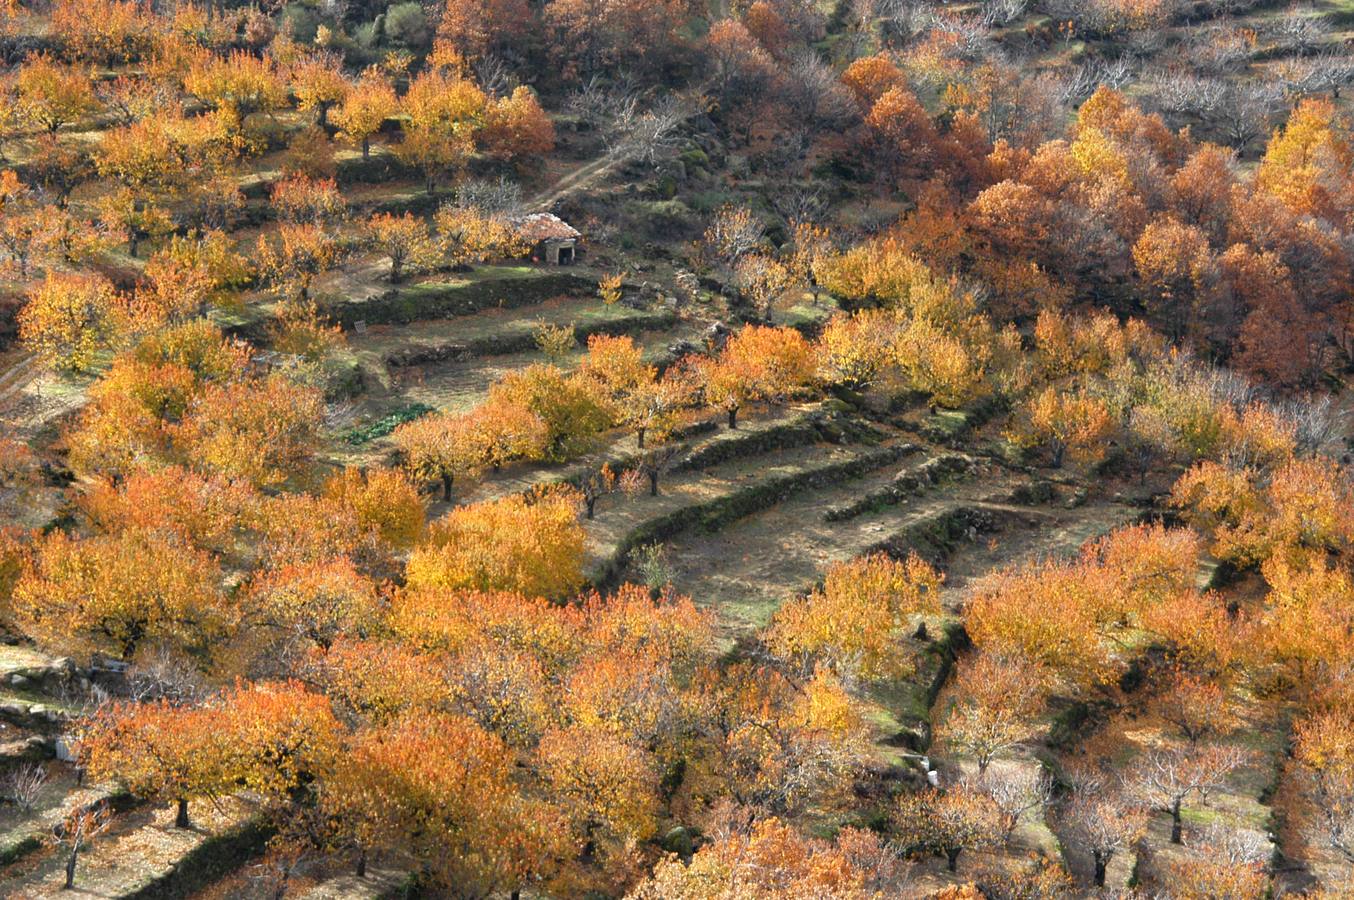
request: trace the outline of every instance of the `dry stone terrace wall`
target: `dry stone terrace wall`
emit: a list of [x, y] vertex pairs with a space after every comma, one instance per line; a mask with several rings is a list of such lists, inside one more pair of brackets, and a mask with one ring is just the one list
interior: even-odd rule
[[368, 324], [408, 324], [422, 320], [467, 315], [495, 307], [511, 309], [532, 305], [560, 295], [583, 296], [596, 291], [596, 282], [576, 273], [543, 271], [516, 278], [489, 278], [458, 283], [429, 282], [389, 291], [369, 299], [336, 303], [329, 310], [332, 320], [350, 331], [359, 320]]

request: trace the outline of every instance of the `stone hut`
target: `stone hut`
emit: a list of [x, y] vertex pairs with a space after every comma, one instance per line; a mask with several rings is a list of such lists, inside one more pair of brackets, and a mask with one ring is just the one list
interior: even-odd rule
[[552, 213], [535, 213], [521, 217], [515, 223], [518, 233], [532, 245], [531, 260], [549, 265], [570, 265], [576, 261], [581, 252], [579, 245], [582, 236], [580, 232]]

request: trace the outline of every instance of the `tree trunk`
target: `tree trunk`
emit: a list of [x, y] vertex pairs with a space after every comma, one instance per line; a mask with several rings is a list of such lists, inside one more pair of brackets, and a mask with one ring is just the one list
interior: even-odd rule
[[367, 854], [365, 848], [360, 848], [356, 869], [356, 876], [359, 878], [366, 878]]
[[1171, 809], [1172, 820], [1171, 843], [1178, 845], [1182, 843], [1182, 817], [1181, 812], [1182, 798], [1176, 798], [1173, 803]]
[[441, 479], [443, 491], [443, 500], [449, 502], [452, 500], [452, 492], [453, 476], [446, 474], [442, 474]]
[[436, 184], [434, 175], [428, 174], [426, 180], [426, 194], [432, 195], [435, 191]]
[[1061, 469], [1066, 447], [1061, 441], [1056, 441], [1052, 444], [1051, 451], [1052, 455], [1051, 466], [1055, 469]]
[[185, 798], [179, 798], [177, 802], [177, 811], [175, 823], [175, 828], [186, 829], [191, 826], [188, 809], [188, 800]]
[[586, 513], [586, 519], [590, 520], [594, 519], [595, 505], [598, 499], [595, 497], [585, 499]]
[[392, 255], [391, 260], [391, 273], [390, 278], [392, 283], [397, 283], [401, 282], [403, 276], [402, 269], [402, 260], [399, 256]]
[[1103, 887], [1105, 883], [1106, 871], [1110, 856], [1109, 854], [1093, 852], [1094, 870], [1093, 882], [1096, 887]]
[[736, 422], [738, 411], [739, 410], [735, 407], [728, 410], [728, 429], [736, 429], [737, 425]]
[[957, 862], [962, 851], [962, 848], [953, 848], [946, 851], [948, 871], [952, 873], [957, 872]]
[[370, 144], [370, 136], [364, 136], [362, 140], [362, 150], [363, 160], [365, 161], [369, 160]]
[[636, 430], [637, 440], [637, 445], [638, 449], [644, 449], [645, 443], [646, 428], [641, 427]]
[[654, 497], [658, 496], [659, 476], [659, 472], [655, 470], [649, 472], [648, 475], [650, 483], [650, 496]]
[[73, 888], [77, 862], [78, 852], [78, 848], [73, 846], [65, 865], [65, 878], [64, 889], [68, 890]]

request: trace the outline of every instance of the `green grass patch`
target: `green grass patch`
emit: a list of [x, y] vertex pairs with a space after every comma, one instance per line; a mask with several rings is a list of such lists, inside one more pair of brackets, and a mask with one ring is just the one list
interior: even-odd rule
[[402, 407], [365, 426], [352, 428], [342, 433], [340, 437], [342, 441], [352, 446], [360, 446], [371, 441], [388, 435], [401, 425], [419, 418], [434, 411], [433, 407], [423, 403], [415, 402]]

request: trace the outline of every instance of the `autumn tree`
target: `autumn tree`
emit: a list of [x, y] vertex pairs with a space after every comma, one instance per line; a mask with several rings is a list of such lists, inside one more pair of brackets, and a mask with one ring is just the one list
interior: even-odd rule
[[884, 380], [893, 367], [893, 340], [898, 327], [896, 318], [887, 312], [876, 310], [863, 310], [852, 314], [835, 314], [821, 331], [816, 346], [819, 376], [827, 383], [856, 391], [864, 390]]
[[244, 258], [233, 250], [231, 240], [222, 230], [212, 230], [182, 237], [176, 236], [150, 256], [144, 268], [145, 281], [138, 288], [133, 301], [133, 312], [138, 328], [149, 330], [203, 316], [212, 306], [229, 305], [233, 297], [233, 291], [246, 282], [250, 274], [250, 267]]
[[680, 365], [670, 366], [660, 378], [656, 368], [644, 362], [641, 350], [629, 336], [591, 335], [588, 340], [588, 352], [580, 366], [580, 371], [597, 382], [601, 394], [613, 410], [613, 419], [635, 430], [638, 448], [644, 449], [646, 436], [651, 434], [661, 441], [665, 439], [677, 422], [681, 410], [691, 403], [697, 389], [687, 368]]
[[334, 178], [318, 178], [300, 174], [288, 174], [277, 180], [271, 187], [269, 197], [271, 205], [280, 220], [293, 225], [314, 225], [321, 226], [335, 223], [342, 219], [347, 210], [347, 205]]
[[604, 867], [610, 856], [624, 857], [625, 848], [656, 834], [660, 804], [660, 774], [654, 758], [638, 747], [593, 728], [578, 727], [547, 732], [536, 749], [536, 765], [549, 796], [559, 807], [584, 854], [599, 856]]
[[28, 120], [54, 135], [62, 126], [92, 113], [98, 109], [90, 72], [62, 64], [45, 55], [35, 55], [28, 58], [20, 67], [16, 82], [20, 107]]
[[105, 132], [94, 156], [98, 174], [115, 182], [118, 188], [99, 200], [103, 221], [126, 237], [132, 256], [143, 239], [169, 233], [174, 229], [173, 207], [196, 192], [211, 192], [217, 201], [232, 205], [239, 193], [234, 184], [219, 185], [219, 177], [230, 152], [214, 129], [213, 122], [172, 116], [150, 117]]
[[435, 883], [462, 892], [487, 895], [496, 889], [515, 890], [536, 873], [532, 845], [548, 837], [547, 824], [521, 795], [513, 780], [514, 755], [501, 740], [462, 717], [424, 714], [401, 719], [386, 728], [371, 728], [358, 733], [346, 749], [347, 761], [322, 788], [322, 803], [342, 829], [348, 832], [360, 847], [400, 854], [423, 868]]
[[107, 347], [115, 334], [119, 298], [111, 282], [101, 274], [68, 274], [51, 272], [44, 282], [33, 290], [19, 315], [19, 335], [24, 344], [51, 365], [75, 371], [83, 371], [89, 367], [98, 351]]
[[907, 883], [904, 867], [876, 833], [859, 828], [842, 828], [833, 842], [805, 837], [797, 828], [777, 818], [761, 818], [734, 809], [725, 815], [734, 823], [713, 830], [713, 840], [703, 844], [688, 863], [674, 857], [658, 862], [651, 875], [630, 894], [637, 900], [707, 900], [737, 894], [750, 900], [764, 900], [801, 894], [835, 898], [858, 898], [900, 891]]
[[1106, 401], [1086, 391], [1070, 391], [1048, 386], [1030, 400], [1025, 415], [1015, 435], [1017, 440], [1048, 448], [1051, 466], [1060, 469], [1068, 452], [1078, 459], [1093, 461], [1102, 457], [1108, 440], [1116, 425], [1111, 409]]
[[503, 216], [465, 205], [447, 204], [442, 206], [434, 216], [435, 229], [447, 261], [454, 265], [468, 265], [484, 263], [494, 259], [523, 257], [532, 249], [518, 230]]
[[248, 612], [241, 637], [258, 648], [269, 667], [285, 669], [292, 660], [313, 646], [326, 649], [342, 635], [364, 638], [374, 633], [382, 621], [383, 603], [375, 585], [361, 574], [349, 559], [336, 558], [317, 562], [287, 564], [257, 572], [243, 588], [243, 599]]
[[820, 669], [806, 684], [795, 684], [774, 669], [744, 663], [725, 670], [703, 672], [696, 683], [696, 727], [702, 739], [701, 764], [692, 777], [715, 795], [728, 796], [739, 804], [765, 807], [780, 816], [798, 815], [808, 808], [837, 808], [850, 803], [850, 790], [866, 754], [864, 711], [832, 673]]
[[380, 540], [399, 550], [411, 548], [423, 532], [425, 514], [424, 505], [415, 487], [399, 470], [372, 466], [362, 469], [347, 467], [331, 476], [321, 488], [324, 498], [350, 514], [361, 527], [368, 529]]
[[305, 473], [315, 452], [325, 411], [319, 391], [293, 383], [279, 374], [255, 381], [229, 385], [210, 384], [194, 401], [177, 433], [196, 468], [246, 480], [258, 486], [273, 486]]
[[1034, 720], [1042, 706], [1047, 686], [1045, 676], [1032, 664], [991, 652], [981, 652], [961, 659], [952, 685], [942, 697], [937, 708], [945, 710], [936, 727], [936, 739], [950, 750], [970, 755], [975, 759], [980, 777], [984, 775], [996, 755], [1035, 737], [1038, 732]]
[[1354, 860], [1354, 738], [1354, 717], [1347, 697], [1337, 696], [1330, 702], [1321, 703], [1298, 719], [1294, 726], [1295, 736], [1293, 766], [1302, 791], [1302, 827], [1305, 834], [1349, 860]]
[[435, 45], [445, 46], [468, 62], [474, 62], [489, 52], [502, 49], [526, 34], [536, 20], [532, 9], [525, 0], [470, 0], [470, 2], [448, 2], [443, 5], [435, 37]]
[[906, 85], [898, 85], [888, 89], [874, 102], [864, 120], [869, 132], [869, 150], [876, 155], [874, 167], [882, 175], [904, 180], [921, 178], [929, 169], [939, 142], [939, 136], [929, 114]]
[[242, 129], [250, 116], [256, 113], [275, 110], [284, 106], [287, 98], [287, 87], [270, 58], [257, 56], [242, 50], [234, 50], [225, 55], [208, 54], [192, 65], [183, 77], [184, 89], [210, 107], [223, 113], [236, 131]]
[[394, 151], [406, 163], [424, 171], [428, 193], [434, 192], [438, 175], [462, 168], [475, 150], [475, 138], [488, 101], [484, 93], [470, 80], [442, 70], [427, 70], [414, 79], [402, 100], [402, 108], [407, 117], [403, 140]]
[[172, 535], [133, 531], [77, 539], [57, 530], [35, 548], [32, 564], [15, 585], [12, 602], [16, 618], [24, 632], [45, 643], [85, 654], [103, 652], [130, 661], [145, 644], [160, 641], [205, 655], [230, 624], [230, 610], [222, 594], [220, 568], [208, 554], [188, 546]]
[[1199, 320], [1201, 308], [1216, 276], [1216, 264], [1205, 234], [1200, 228], [1167, 217], [1153, 221], [1142, 233], [1132, 251], [1138, 275], [1145, 289], [1147, 309], [1165, 324], [1168, 335], [1177, 342], [1185, 335], [1187, 326]]
[[1108, 624], [1122, 617], [1122, 610], [1115, 604], [1102, 602], [1102, 598], [1113, 598], [1114, 592], [1107, 589], [1105, 574], [1086, 562], [1046, 561], [995, 573], [984, 580], [964, 607], [964, 626], [981, 653], [994, 653], [1023, 665], [1032, 665], [1055, 680], [1076, 684], [1097, 684], [1113, 679], [1124, 664]]
[[938, 612], [938, 595], [942, 577], [930, 566], [914, 555], [899, 562], [880, 553], [835, 564], [826, 571], [822, 588], [785, 602], [774, 616], [765, 640], [775, 654], [794, 661], [806, 673], [823, 664], [844, 679], [869, 681], [899, 677], [911, 669], [903, 639], [914, 615]]
[[1172, 673], [1152, 705], [1153, 711], [1191, 745], [1228, 736], [1240, 723], [1240, 718], [1224, 687], [1214, 681], [1178, 669]]
[[118, 703], [98, 714], [80, 737], [81, 760], [91, 778], [101, 780], [115, 778], [137, 797], [177, 803], [175, 828], [191, 828], [189, 803], [198, 799], [218, 800], [232, 792], [236, 776], [230, 761], [234, 750], [211, 710], [176, 707], [165, 701], [142, 703]]
[[534, 596], [564, 598], [582, 585], [583, 533], [578, 521], [579, 497], [572, 489], [543, 490], [529, 497], [518, 495], [457, 508], [429, 526], [426, 539], [416, 547], [409, 560], [406, 576], [411, 587], [436, 587], [446, 589], [515, 590]]
[[386, 213], [378, 213], [369, 218], [365, 225], [369, 245], [389, 258], [391, 263], [390, 280], [397, 283], [404, 279], [407, 266], [418, 269], [431, 264], [437, 257], [436, 245], [430, 234], [427, 223], [409, 213], [398, 216]]
[[955, 872], [962, 852], [993, 845], [1001, 831], [996, 809], [987, 795], [967, 782], [959, 782], [943, 790], [931, 788], [919, 793], [908, 793], [900, 797], [892, 819], [900, 841], [912, 852], [934, 853], [946, 857], [949, 872]]
[[320, 224], [283, 222], [272, 237], [259, 236], [256, 251], [260, 273], [269, 281], [280, 288], [289, 299], [298, 304], [309, 303], [311, 289], [317, 277], [338, 265], [342, 255], [342, 246], [337, 236], [327, 227]]
[[727, 411], [729, 428], [735, 428], [739, 410], [748, 403], [782, 401], [809, 386], [814, 378], [814, 360], [811, 345], [794, 329], [748, 325], [730, 339], [717, 358], [700, 364], [707, 401]]
[[1337, 192], [1348, 187], [1350, 174], [1350, 146], [1348, 134], [1337, 125], [1335, 107], [1328, 99], [1313, 98], [1302, 101], [1295, 107], [1287, 123], [1277, 131], [1269, 143], [1256, 176], [1256, 189], [1273, 196], [1296, 213], [1321, 216], [1328, 219], [1336, 218]]
[[348, 89], [332, 114], [332, 120], [344, 140], [361, 145], [364, 161], [370, 157], [370, 143], [373, 136], [380, 132], [384, 122], [399, 110], [399, 100], [387, 77], [377, 68], [369, 68], [363, 74], [359, 81]]
[[488, 407], [516, 406], [528, 411], [544, 423], [546, 437], [544, 454], [547, 459], [564, 460], [577, 455], [590, 447], [598, 434], [613, 423], [612, 415], [595, 388], [595, 382], [582, 372], [567, 373], [555, 365], [535, 364], [525, 368], [507, 373], [502, 379], [490, 386], [487, 402]]
[[392, 434], [392, 441], [400, 451], [403, 467], [418, 481], [439, 481], [442, 485], [444, 501], [450, 501], [452, 487], [457, 477], [464, 475], [472, 475], [482, 470], [485, 464], [482, 455], [477, 453], [473, 419], [469, 416], [428, 415], [400, 425]]
[[552, 152], [555, 146], [555, 136], [553, 124], [538, 102], [535, 93], [525, 86], [519, 86], [507, 97], [491, 101], [485, 109], [483, 124], [477, 138], [484, 151], [494, 158], [514, 162], [535, 157], [542, 157]]
[[314, 110], [316, 115], [316, 124], [322, 128], [327, 126], [329, 111], [344, 100], [350, 87], [342, 73], [340, 60], [322, 55], [314, 55], [306, 57], [291, 67], [290, 76], [292, 91], [296, 97], [299, 109], [303, 111]]
[[97, 478], [79, 500], [80, 508], [96, 528], [107, 533], [130, 531], [175, 535], [189, 545], [220, 554], [231, 554], [240, 533], [250, 520], [256, 497], [247, 485], [205, 476], [180, 466], [134, 468], [115, 482], [110, 478]]

